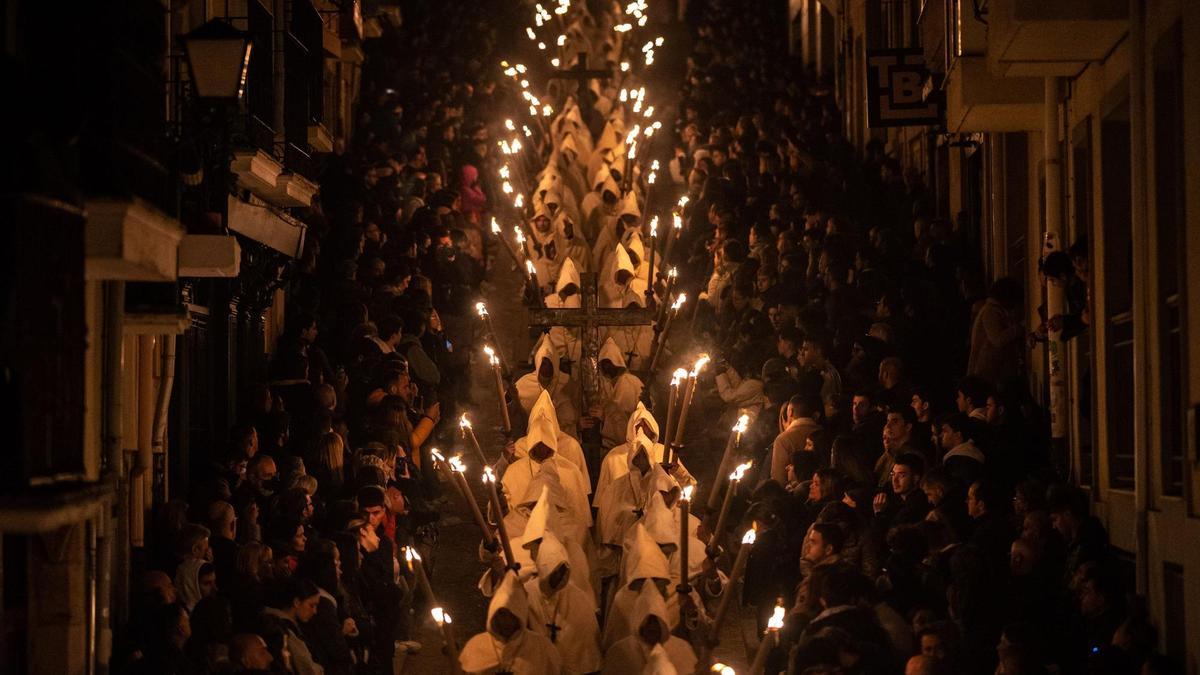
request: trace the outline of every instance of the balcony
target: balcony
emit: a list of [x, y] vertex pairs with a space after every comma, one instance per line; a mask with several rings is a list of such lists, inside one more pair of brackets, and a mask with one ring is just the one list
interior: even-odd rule
[[988, 60], [992, 71], [1006, 77], [1074, 76], [1090, 62], [1102, 60], [1128, 32], [1128, 1], [1121, 0], [993, 0], [988, 4]]
[[185, 230], [178, 221], [141, 199], [95, 199], [87, 203], [86, 250], [85, 274], [88, 280], [173, 281], [177, 278], [177, 252]]
[[962, 56], [953, 60], [944, 83], [946, 99], [946, 122], [948, 131], [955, 133], [1036, 131], [1042, 128], [1044, 84], [1041, 78], [1014, 78], [997, 77], [989, 71], [986, 56]]

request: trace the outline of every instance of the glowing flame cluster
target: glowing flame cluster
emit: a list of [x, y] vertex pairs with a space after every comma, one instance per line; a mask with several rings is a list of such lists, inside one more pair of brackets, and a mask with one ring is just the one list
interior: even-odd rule
[[[690, 378], [696, 378], [703, 369], [711, 360], [708, 354], [704, 353], [698, 357], [690, 374]], [[686, 294], [681, 294], [681, 297], [686, 298]]]
[[678, 368], [672, 373], [671, 386], [678, 386], [682, 381], [686, 379], [688, 375], [688, 371], [683, 368]]
[[450, 458], [447, 462], [452, 471], [459, 473], [465, 473], [466, 467], [462, 460], [461, 456], [455, 456]]
[[468, 417], [466, 413], [463, 413], [460, 418], [459, 423], [460, 428], [465, 430], [472, 429], [472, 424]]
[[696, 486], [694, 485], [689, 485], [682, 488], [680, 498], [685, 501], [690, 501]]
[[744, 545], [753, 545], [756, 540], [756, 531], [752, 528], [746, 531], [742, 538], [741, 543]]
[[484, 483], [494, 483], [496, 480], [496, 478], [491, 467], [485, 465], [481, 478]]
[[742, 414], [731, 430], [739, 434], [744, 434], [748, 428], [750, 419], [748, 414]]
[[452, 620], [450, 614], [441, 607], [434, 607], [430, 609], [431, 616], [440, 627], [446, 624], [451, 624]]
[[783, 628], [784, 622], [785, 609], [781, 606], [777, 605], [774, 609], [773, 613], [768, 622], [768, 630], [779, 630]]
[[685, 303], [687, 299], [687, 293], [681, 293], [677, 295], [675, 300], [671, 306], [671, 310], [675, 312], [679, 311]]
[[740, 481], [751, 467], [753, 463], [748, 461], [737, 466], [729, 475], [729, 479], [732, 481]]
[[493, 348], [489, 345], [485, 345], [483, 349], [489, 360], [489, 365], [494, 366], [492, 367], [499, 365], [499, 360]]

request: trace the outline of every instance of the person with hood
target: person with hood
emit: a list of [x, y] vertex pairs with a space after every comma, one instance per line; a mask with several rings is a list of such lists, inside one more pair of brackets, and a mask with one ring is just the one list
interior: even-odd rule
[[638, 522], [630, 529], [623, 546], [622, 577], [607, 613], [602, 640], [603, 647], [607, 650], [620, 640], [632, 634], [637, 630], [639, 623], [635, 621], [635, 607], [638, 598], [646, 586], [653, 587], [664, 604], [663, 618], [668, 630], [678, 622], [679, 614], [677, 596], [671, 582], [671, 572], [668, 559], [642, 523]]
[[[566, 551], [573, 571], [570, 582], [594, 598], [591, 576], [592, 564], [584, 546], [590, 547], [591, 540], [589, 529], [571, 517], [570, 500], [562, 486], [553, 467], [547, 467], [530, 483], [525, 495], [505, 514], [505, 523], [511, 539], [511, 544], [521, 579], [526, 580], [536, 575], [535, 559], [545, 534], [551, 531]], [[496, 587], [502, 580], [505, 569], [499, 546], [482, 546], [480, 560], [491, 567], [484, 573], [477, 586], [485, 597], [491, 597]]]
[[[654, 443], [639, 430], [626, 457], [626, 467], [624, 475], [614, 480], [597, 505], [597, 542], [610, 549], [620, 548], [630, 527], [640, 519], [654, 491], [668, 493], [679, 488], [679, 481], [667, 472], [659, 461], [654, 460]], [[617, 573], [614, 566], [611, 573]]]
[[[628, 474], [629, 454], [635, 446], [639, 433], [645, 435], [652, 445], [649, 455], [652, 463], [661, 463], [665, 456], [665, 444], [659, 441], [659, 427], [656, 419], [639, 399], [636, 409], [630, 416], [626, 427], [625, 442], [612, 448], [605, 456], [601, 464], [600, 471], [593, 497], [593, 506], [597, 508], [606, 500], [609, 492], [615, 483]], [[695, 480], [687, 470], [681, 458], [676, 457], [670, 473], [681, 485], [694, 484]]]
[[637, 408], [644, 386], [640, 379], [628, 372], [626, 360], [613, 338], [609, 336], [601, 348], [598, 359], [598, 370], [600, 374], [598, 398], [590, 412], [590, 416], [601, 421], [602, 446], [609, 449], [625, 441], [627, 428], [630, 417]]
[[533, 362], [534, 370], [518, 379], [515, 384], [521, 407], [528, 415], [543, 391], [549, 393], [554, 404], [558, 423], [563, 431], [572, 436], [576, 435], [578, 414], [568, 388], [570, 380], [569, 375], [563, 372], [560, 366], [561, 356], [555, 349], [551, 340], [543, 337], [536, 348]]
[[592, 251], [579, 226], [579, 220], [568, 211], [564, 209], [553, 218], [553, 225], [558, 237], [563, 243], [563, 262], [572, 261], [578, 272], [586, 272], [591, 270]]
[[616, 252], [616, 246], [622, 241], [622, 237], [627, 229], [639, 228], [642, 216], [636, 193], [630, 191], [623, 198], [615, 218], [608, 219], [604, 222], [593, 243], [593, 262], [596, 269], [602, 269], [606, 267], [608, 257]]
[[592, 518], [588, 502], [589, 486], [582, 473], [573, 463], [558, 454], [558, 431], [545, 416], [534, 419], [527, 436], [528, 450], [526, 456], [520, 458], [508, 467], [501, 479], [501, 485], [507, 503], [515, 504], [526, 494], [529, 485], [546, 467], [552, 467], [560, 480], [569, 500], [568, 506], [573, 525], [591, 526]]
[[636, 287], [644, 291], [645, 285], [636, 281], [637, 271], [628, 250], [624, 245], [617, 243], [612, 246], [610, 253], [597, 268], [604, 271], [598, 276], [599, 284], [599, 301], [602, 307], [611, 308], [617, 308], [625, 306], [623, 302], [628, 289]]
[[620, 189], [612, 174], [610, 168], [603, 163], [593, 175], [592, 185], [594, 189], [585, 195], [581, 201], [580, 207], [583, 229], [580, 233], [594, 243], [599, 232], [600, 224], [604, 217], [616, 217], [620, 199]]
[[689, 642], [671, 634], [666, 604], [656, 584], [642, 584], [632, 608], [632, 634], [617, 641], [607, 650], [601, 675], [626, 675], [634, 673], [694, 673], [697, 663], [697, 657]]
[[[559, 425], [552, 400], [548, 392], [542, 391], [529, 414], [527, 429], [533, 429], [535, 421], [543, 418], [554, 431], [558, 443], [557, 448], [557, 454], [571, 462], [582, 474], [587, 490], [587, 494], [591, 494], [591, 481], [589, 472], [582, 448], [578, 440], [563, 431]], [[530, 435], [528, 434], [513, 442], [513, 455], [514, 461], [528, 455], [530, 444]], [[498, 465], [497, 469], [501, 476], [504, 472]]]
[[461, 170], [461, 182], [459, 190], [461, 202], [461, 213], [469, 222], [479, 224], [481, 215], [487, 209], [487, 198], [479, 183], [479, 173], [478, 168], [470, 164], [464, 164]]
[[536, 555], [537, 577], [524, 582], [535, 630], [549, 638], [557, 650], [563, 663], [565, 673], [591, 673], [600, 669], [602, 662], [599, 646], [600, 632], [592, 593], [572, 583], [571, 578], [576, 574], [566, 549], [552, 531], [544, 531]]
[[516, 573], [509, 570], [493, 596], [488, 608], [486, 630], [472, 637], [464, 646], [459, 656], [459, 664], [466, 673], [490, 675], [504, 673], [515, 675], [544, 675], [564, 672], [562, 658], [550, 639], [529, 629], [529, 605], [525, 590]]
[[527, 260], [532, 262], [538, 279], [545, 284], [559, 277], [564, 255], [565, 244], [560, 240], [557, 230], [553, 227], [552, 217], [545, 204], [535, 204], [534, 214], [529, 224], [529, 237], [525, 239], [525, 253]]
[[[582, 305], [580, 273], [576, 264], [571, 258], [565, 258], [556, 283], [554, 293], [544, 298], [548, 308], [560, 308], [579, 309]], [[552, 326], [549, 331], [549, 339], [556, 351], [563, 355], [563, 360], [568, 364], [565, 368], [570, 369], [572, 364], [578, 363], [581, 357], [581, 340], [575, 329], [563, 326]]]

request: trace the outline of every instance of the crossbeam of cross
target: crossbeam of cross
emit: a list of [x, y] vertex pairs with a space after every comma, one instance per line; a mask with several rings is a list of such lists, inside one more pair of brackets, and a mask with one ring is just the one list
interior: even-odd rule
[[529, 310], [530, 326], [548, 329], [554, 326], [581, 329], [581, 383], [586, 400], [591, 400], [596, 392], [595, 376], [601, 337], [601, 328], [615, 326], [648, 326], [654, 322], [656, 311], [645, 308], [599, 308], [596, 273], [583, 273], [580, 280], [581, 308], [537, 308]]
[[577, 81], [581, 89], [586, 88], [589, 81], [593, 79], [607, 80], [610, 76], [610, 72], [605, 69], [587, 69], [588, 56], [587, 52], [577, 52], [577, 64], [572, 68], [551, 71], [550, 79], [568, 79]]

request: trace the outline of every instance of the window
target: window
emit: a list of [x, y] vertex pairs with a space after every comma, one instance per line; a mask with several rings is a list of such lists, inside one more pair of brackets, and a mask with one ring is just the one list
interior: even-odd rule
[[1154, 166], [1155, 170], [1154, 189], [1156, 248], [1159, 366], [1161, 470], [1161, 487], [1163, 494], [1177, 496], [1183, 495], [1186, 424], [1184, 381], [1185, 330], [1183, 292], [1185, 266], [1182, 259], [1186, 245], [1184, 239], [1185, 215], [1185, 169], [1183, 141], [1183, 113], [1181, 24], [1177, 24], [1155, 44], [1153, 59]]
[[1135, 468], [1133, 420], [1134, 408], [1133, 365], [1134, 336], [1133, 317], [1130, 171], [1131, 157], [1128, 86], [1126, 82], [1118, 86], [1123, 98], [1101, 120], [1101, 176], [1103, 231], [1103, 275], [1106, 306], [1104, 319], [1107, 329], [1106, 377], [1107, 453], [1110, 488], [1133, 489]]

